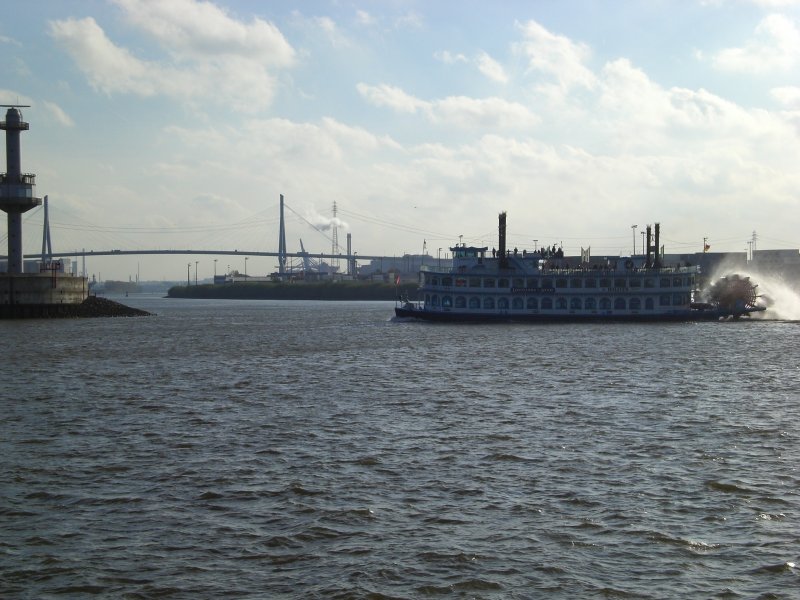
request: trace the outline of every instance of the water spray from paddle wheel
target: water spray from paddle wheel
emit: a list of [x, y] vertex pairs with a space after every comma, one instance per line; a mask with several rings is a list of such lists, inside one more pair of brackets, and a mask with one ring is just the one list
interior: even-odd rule
[[721, 308], [735, 311], [739, 311], [755, 308], [758, 300], [757, 285], [750, 281], [749, 277], [736, 274], [731, 274], [717, 280], [712, 285], [708, 291], [708, 296], [712, 303], [716, 304]]

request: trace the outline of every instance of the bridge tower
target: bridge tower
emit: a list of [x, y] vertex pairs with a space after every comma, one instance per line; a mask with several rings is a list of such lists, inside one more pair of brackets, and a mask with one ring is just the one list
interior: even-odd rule
[[49, 208], [48, 197], [46, 194], [43, 200], [44, 216], [43, 227], [42, 246], [41, 259], [42, 263], [47, 263], [52, 261], [52, 254], [53, 256], [50, 231], [49, 216]]
[[279, 274], [283, 275], [286, 271], [286, 266], [287, 258], [284, 214], [284, 198], [283, 194], [280, 194], [280, 210], [279, 233], [278, 254], [279, 270]]
[[6, 130], [6, 152], [7, 172], [0, 174], [0, 209], [7, 213], [8, 231], [8, 274], [21, 274], [23, 270], [22, 237], [22, 213], [42, 204], [41, 198], [34, 197], [35, 175], [21, 172], [20, 132], [29, 130], [29, 124], [23, 121], [20, 109], [26, 105], [0, 105], [8, 108], [5, 121], [0, 122], [0, 129]]

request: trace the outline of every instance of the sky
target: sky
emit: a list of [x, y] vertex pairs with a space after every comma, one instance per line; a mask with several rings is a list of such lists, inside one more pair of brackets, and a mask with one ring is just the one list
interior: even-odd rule
[[[330, 253], [334, 228], [343, 252], [347, 233], [358, 255], [446, 254], [455, 243], [496, 247], [498, 212], [507, 211], [509, 247], [562, 244], [566, 253], [631, 254], [646, 225], [660, 222], [666, 253], [700, 252], [705, 238], [713, 251], [745, 252], [755, 233], [757, 249], [800, 248], [800, 0], [401, 1], [105, 0], [0, 0], [0, 103], [31, 105], [21, 110], [31, 129], [22, 135], [22, 170], [36, 174], [37, 196], [48, 195], [54, 251], [169, 249], [277, 251], [279, 194], [285, 196], [287, 248]], [[246, 266], [243, 257], [138, 257], [87, 258], [87, 273], [106, 279], [183, 280], [196, 259], [199, 279]], [[24, 215], [24, 252], [41, 251], [42, 209]], [[246, 264], [249, 275], [275, 271], [276, 259], [252, 257]], [[0, 237], [5, 246], [6, 226], [2, 218]]]

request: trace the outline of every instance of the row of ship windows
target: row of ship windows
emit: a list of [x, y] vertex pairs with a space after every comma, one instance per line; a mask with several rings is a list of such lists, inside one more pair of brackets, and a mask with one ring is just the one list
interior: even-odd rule
[[567, 310], [612, 310], [640, 310], [644, 306], [644, 310], [653, 310], [657, 300], [659, 306], [684, 306], [690, 302], [689, 296], [685, 294], [663, 294], [657, 298], [649, 297], [645, 298], [643, 303], [641, 298], [635, 297], [628, 299], [620, 297], [613, 299], [606, 297], [602, 297], [598, 300], [593, 297], [580, 298], [548, 297], [541, 298], [531, 297], [525, 299], [521, 297], [507, 298], [484, 297], [482, 303], [480, 297], [444, 296], [426, 294], [425, 299], [426, 306], [446, 308], [493, 309], [531, 310], [546, 309]]
[[459, 277], [426, 275], [426, 284], [434, 286], [452, 287], [489, 288], [573, 288], [626, 288], [655, 288], [657, 283], [659, 288], [676, 287], [681, 287], [694, 284], [694, 275], [655, 278], [651, 277], [607, 278], [603, 277], [599, 278], [590, 277], [574, 278], [499, 278]]

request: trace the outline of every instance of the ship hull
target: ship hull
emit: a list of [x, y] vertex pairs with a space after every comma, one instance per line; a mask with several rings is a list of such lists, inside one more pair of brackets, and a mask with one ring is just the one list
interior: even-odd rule
[[417, 308], [395, 307], [395, 315], [399, 318], [407, 318], [427, 321], [456, 323], [460, 322], [491, 323], [514, 322], [537, 323], [599, 323], [603, 322], [626, 323], [686, 322], [709, 321], [717, 321], [721, 319], [748, 317], [754, 312], [760, 312], [764, 309], [758, 309], [736, 312], [718, 309], [679, 311], [668, 313], [649, 314], [645, 313], [627, 314], [538, 314], [524, 313], [513, 314], [507, 313], [475, 313], [451, 311], [434, 311]]

